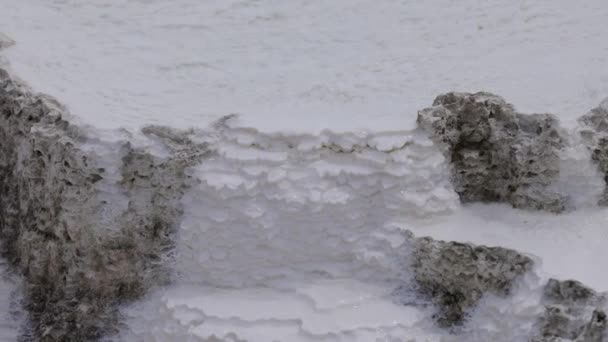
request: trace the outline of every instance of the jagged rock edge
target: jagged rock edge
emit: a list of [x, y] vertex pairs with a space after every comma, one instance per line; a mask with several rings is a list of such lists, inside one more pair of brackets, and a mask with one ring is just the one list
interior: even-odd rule
[[[408, 242], [405, 246], [414, 250], [409, 255], [410, 265], [406, 266], [413, 274], [414, 282], [410, 286], [436, 306], [434, 318], [440, 327], [449, 329], [453, 333], [458, 334], [458, 327], [466, 323], [471, 312], [483, 296], [490, 294], [502, 297], [509, 297], [514, 286], [526, 273], [534, 271], [534, 258], [517, 251], [500, 247], [491, 247], [460, 242], [435, 240], [429, 237], [416, 237], [409, 231], [405, 231], [404, 236]], [[544, 286], [544, 292], [541, 304], [546, 308], [538, 318], [528, 339], [532, 342], [576, 341], [581, 342], [603, 342], [608, 333], [608, 321], [606, 313], [608, 298], [608, 293], [599, 293], [575, 280], [565, 280], [549, 279]]]
[[[167, 283], [172, 275], [165, 265], [173, 246], [172, 236], [181, 216], [180, 198], [193, 181], [187, 174], [186, 169], [199, 162], [208, 151], [206, 145], [192, 142], [188, 136], [193, 132], [181, 132], [162, 127], [151, 126], [144, 129], [143, 133], [162, 142], [170, 152], [168, 157], [157, 157], [128, 143], [117, 143], [118, 178], [113, 180], [99, 156], [81, 148], [92, 140], [78, 127], [64, 119], [65, 109], [55, 100], [47, 96], [33, 93], [26, 85], [15, 79], [5, 69], [0, 69], [0, 214], [0, 233], [3, 254], [24, 279], [25, 306], [29, 313], [31, 326], [22, 336], [21, 340], [58, 341], [80, 341], [93, 340], [115, 332], [119, 325], [118, 304], [139, 298], [151, 287]], [[124, 196], [123, 206], [114, 214], [117, 204], [107, 200], [113, 196]]]
[[522, 114], [515, 111], [514, 107], [499, 96], [488, 92], [468, 93], [451, 92], [437, 96], [432, 107], [426, 108], [418, 112], [417, 123], [432, 138], [451, 164], [453, 185], [462, 202], [506, 202], [516, 208], [542, 210], [559, 213], [569, 207], [569, 197], [552, 190], [551, 185], [557, 181], [559, 173], [559, 152], [563, 147], [564, 141], [558, 119], [550, 114]]

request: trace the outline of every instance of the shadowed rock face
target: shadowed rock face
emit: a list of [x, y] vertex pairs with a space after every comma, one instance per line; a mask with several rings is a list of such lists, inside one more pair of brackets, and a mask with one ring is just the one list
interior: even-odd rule
[[438, 96], [431, 107], [419, 112], [417, 121], [420, 127], [429, 132], [434, 140], [445, 148], [445, 152], [452, 165], [452, 180], [456, 191], [463, 202], [479, 201], [488, 202], [507, 202], [518, 208], [525, 208], [561, 212], [567, 207], [567, 197], [548, 189], [549, 185], [556, 180], [559, 174], [559, 150], [563, 144], [556, 117], [548, 114], [534, 114], [528, 115], [516, 113], [512, 106], [496, 95], [481, 92], [476, 94], [462, 93], [450, 93]]
[[474, 306], [485, 293], [489, 292], [501, 296], [508, 295], [515, 280], [529, 270], [534, 263], [531, 259], [515, 251], [499, 247], [490, 247], [454, 242], [439, 241], [427, 237], [416, 239], [414, 243], [413, 262], [412, 267], [416, 281], [422, 293], [430, 296], [440, 309], [436, 319], [441, 326], [449, 327], [462, 323], [468, 310]]
[[580, 132], [583, 139], [592, 152], [592, 158], [597, 164], [600, 170], [605, 176], [605, 181], [607, 185], [601, 198], [599, 204], [604, 206], [608, 205], [608, 97], [597, 107], [593, 109], [578, 120], [582, 127]]
[[185, 133], [154, 127], [147, 128], [144, 133], [163, 143], [171, 152], [168, 158], [159, 158], [126, 144], [104, 147], [116, 151], [115, 170], [111, 171], [85, 145], [96, 144], [78, 129], [62, 118], [63, 108], [51, 98], [34, 94], [0, 68], [0, 194], [0, 233], [3, 254], [24, 277], [25, 289], [25, 304], [30, 314], [33, 331], [23, 336], [23, 340], [52, 341], [88, 341], [111, 333], [118, 325], [117, 304], [140, 297], [150, 286], [165, 283], [170, 276], [162, 261], [172, 249], [171, 234], [181, 215], [180, 198], [190, 181], [185, 172], [186, 168], [201, 159], [207, 149], [191, 142]]
[[578, 282], [573, 280], [559, 281], [551, 278], [545, 287], [543, 300], [546, 307], [545, 313], [539, 321], [539, 331], [538, 336], [533, 338], [533, 342], [567, 341], [588, 342], [602, 342], [606, 333], [606, 314], [603, 308], [605, 304], [605, 297], [600, 295]]

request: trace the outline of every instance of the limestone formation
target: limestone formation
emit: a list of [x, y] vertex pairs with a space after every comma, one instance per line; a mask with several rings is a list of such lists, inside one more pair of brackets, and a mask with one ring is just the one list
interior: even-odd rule
[[600, 200], [601, 205], [608, 205], [608, 97], [597, 107], [593, 109], [578, 120], [582, 127], [580, 132], [584, 141], [590, 149], [592, 154], [592, 158], [597, 164], [604, 177], [606, 185], [603, 196]]
[[531, 341], [536, 342], [569, 341], [584, 342], [602, 342], [606, 333], [606, 314], [604, 310], [605, 304], [605, 297], [588, 288], [579, 282], [572, 280], [560, 281], [551, 278], [545, 287], [543, 300], [546, 308], [544, 314], [539, 321], [539, 333]]
[[[165, 283], [170, 276], [164, 262], [172, 250], [172, 234], [181, 214], [180, 199], [190, 182], [186, 168], [201, 159], [206, 150], [205, 146], [192, 143], [185, 133], [148, 127], [144, 133], [164, 144], [170, 152], [167, 158], [156, 157], [127, 143], [114, 143], [108, 146], [88, 136], [63, 118], [64, 109], [51, 98], [33, 93], [0, 68], [0, 195], [0, 234], [3, 254], [24, 277], [26, 306], [32, 323], [31, 331], [23, 336], [39, 341], [90, 341], [111, 333], [117, 326], [117, 304], [138, 298], [151, 286]], [[100, 151], [115, 153], [114, 166], [97, 156]], [[96, 146], [96, 152], [91, 152], [91, 146]]]
[[452, 181], [456, 191], [463, 202], [481, 201], [486, 202], [507, 202], [518, 208], [526, 208], [559, 212], [563, 211], [567, 205], [567, 197], [550, 189], [550, 185], [557, 180], [559, 173], [559, 151], [563, 143], [559, 131], [558, 119], [549, 114], [520, 114], [500, 97], [489, 93], [481, 92], [476, 94], [462, 93], [448, 93], [437, 97], [432, 106], [419, 112], [417, 122], [440, 145], [444, 147], [446, 155], [452, 166]]
[[[0, 68], [0, 251], [24, 278], [25, 305], [30, 315], [31, 331], [24, 332], [23, 340], [50, 341], [91, 341], [110, 335], [119, 327], [118, 305], [139, 298], [151, 287], [167, 283], [171, 279], [165, 260], [170, 258], [173, 247], [173, 235], [181, 217], [181, 198], [193, 181], [188, 175], [188, 168], [200, 162], [209, 152], [207, 145], [193, 142], [190, 132], [155, 126], [144, 127], [142, 133], [161, 144], [168, 152], [167, 156], [156, 156], [125, 142], [104, 142], [91, 136], [64, 118], [65, 109], [52, 98], [34, 93]], [[531, 208], [559, 212], [566, 207], [566, 197], [549, 189], [559, 172], [559, 153], [562, 143], [556, 118], [547, 114], [522, 115], [499, 97], [488, 93], [467, 94], [451, 93], [437, 97], [433, 107], [419, 112], [418, 123], [444, 148], [452, 166], [454, 187], [463, 201], [503, 201], [519, 208]], [[468, 313], [487, 292], [506, 297], [518, 278], [531, 269], [533, 262], [529, 257], [509, 249], [413, 237], [410, 233], [412, 251], [412, 269], [417, 289], [438, 305], [437, 322], [449, 328], [462, 323]], [[539, 332], [534, 341], [542, 342], [564, 340], [591, 342], [601, 341], [606, 327], [602, 296], [576, 282], [550, 280], [545, 291], [546, 312], [538, 323]], [[593, 157], [608, 175], [608, 100], [581, 120], [589, 129], [583, 132], [593, 149]], [[7, 46], [4, 41], [0, 35], [0, 48]]]
[[474, 306], [485, 293], [491, 293], [501, 296], [505, 296], [509, 294], [514, 281], [530, 269], [534, 262], [530, 258], [515, 251], [499, 247], [476, 246], [471, 244], [439, 241], [427, 237], [415, 239], [412, 266], [416, 282], [422, 293], [429, 296], [438, 305], [439, 309], [436, 319], [441, 326], [448, 327], [461, 324], [465, 318], [468, 310]]

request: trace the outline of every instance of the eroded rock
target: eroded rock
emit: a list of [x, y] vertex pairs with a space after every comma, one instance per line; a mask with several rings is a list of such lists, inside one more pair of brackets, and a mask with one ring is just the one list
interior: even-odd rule
[[[476, 246], [472, 244], [434, 240], [428, 237], [416, 238], [408, 231], [409, 246], [413, 247], [412, 260], [412, 269], [419, 291], [428, 296], [439, 307], [435, 318], [440, 326], [450, 328], [462, 324], [470, 310], [477, 304], [484, 294], [491, 293], [498, 296], [507, 297], [512, 290], [514, 282], [532, 268], [534, 262], [530, 258], [516, 251], [500, 247]], [[605, 341], [607, 322], [606, 309], [606, 295], [598, 293], [577, 281], [571, 280], [562, 281], [550, 279], [545, 286], [542, 303], [545, 307], [544, 314], [540, 317], [530, 338], [530, 342], [600, 342]]]
[[180, 199], [190, 182], [185, 169], [200, 160], [206, 151], [205, 146], [192, 143], [184, 132], [156, 129], [149, 129], [143, 133], [164, 142], [170, 152], [168, 157], [157, 157], [129, 145], [98, 146], [100, 150], [115, 154], [115, 170], [107, 170], [108, 161], [91, 152], [91, 145], [97, 144], [77, 127], [62, 118], [63, 108], [51, 98], [34, 94], [0, 68], [0, 194], [0, 233], [3, 254], [24, 277], [25, 289], [25, 305], [29, 312], [32, 324], [31, 339], [38, 341], [89, 341], [113, 332], [119, 319], [117, 305], [138, 298], [151, 286], [163, 284], [170, 278], [164, 263], [172, 248], [172, 233], [181, 215]]
[[608, 97], [600, 105], [581, 117], [579, 121], [582, 127], [580, 133], [584, 141], [590, 149], [592, 154], [592, 158], [597, 165], [603, 175], [606, 184], [603, 195], [599, 202], [600, 205], [608, 206]]
[[585, 342], [602, 342], [606, 333], [607, 318], [604, 310], [605, 304], [605, 297], [597, 293], [579, 282], [572, 280], [560, 281], [551, 278], [545, 287], [543, 301], [546, 307], [545, 313], [539, 321], [538, 335], [531, 340], [535, 342], [570, 341]]
[[467, 313], [481, 298], [486, 293], [491, 293], [501, 296], [509, 295], [514, 281], [532, 267], [533, 261], [528, 257], [516, 251], [500, 247], [477, 246], [465, 243], [440, 241], [425, 237], [414, 240], [414, 247], [412, 267], [416, 281], [421, 292], [429, 296], [440, 307], [436, 319], [441, 326], [450, 327], [462, 323]]
[[559, 212], [563, 211], [567, 205], [567, 197], [550, 189], [550, 185], [557, 180], [559, 173], [559, 151], [563, 143], [559, 130], [558, 120], [550, 114], [520, 114], [500, 97], [489, 93], [481, 92], [476, 94], [462, 93], [448, 93], [437, 97], [432, 106], [419, 112], [417, 121], [420, 127], [429, 132], [434, 140], [445, 148], [445, 153], [452, 166], [452, 181], [456, 191], [463, 202], [481, 201], [486, 202], [507, 202], [518, 208], [526, 208]]

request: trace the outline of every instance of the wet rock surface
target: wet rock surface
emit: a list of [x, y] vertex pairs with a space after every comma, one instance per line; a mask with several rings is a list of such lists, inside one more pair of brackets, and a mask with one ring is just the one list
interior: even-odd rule
[[606, 186], [599, 204], [604, 206], [608, 205], [608, 97], [600, 105], [581, 117], [579, 121], [582, 127], [580, 133], [584, 141], [591, 151], [592, 159], [598, 166], [601, 173], [604, 174]]
[[185, 171], [187, 167], [199, 161], [206, 152], [205, 146], [198, 145], [189, 140], [187, 132], [176, 132], [158, 127], [148, 127], [143, 133], [163, 144], [169, 152], [167, 157], [156, 157], [127, 143], [103, 147], [117, 155], [115, 170], [110, 170], [89, 147], [97, 143], [63, 118], [64, 108], [51, 98], [33, 93], [0, 68], [0, 201], [0, 233], [3, 254], [24, 277], [25, 305], [30, 315], [32, 328], [22, 336], [22, 340], [51, 341], [87, 341], [111, 334], [117, 329], [119, 320], [117, 305], [138, 298], [151, 286], [166, 283], [171, 275], [163, 265], [173, 246], [171, 236], [181, 214], [179, 200], [191, 181]]
[[415, 280], [421, 292], [430, 297], [439, 308], [436, 318], [440, 326], [449, 327], [461, 324], [466, 317], [467, 313], [481, 298], [486, 293], [492, 293], [501, 296], [508, 296], [515, 281], [532, 267], [533, 261], [528, 257], [516, 251], [500, 247], [476, 246], [472, 244], [434, 240], [426, 237], [413, 240], [413, 245], [412, 264]]
[[551, 278], [545, 287], [543, 301], [546, 307], [544, 315], [539, 320], [538, 336], [534, 337], [531, 341], [538, 342], [563, 341], [592, 342], [602, 342], [606, 334], [607, 317], [604, 309], [606, 301], [605, 296], [597, 293], [579, 282], [572, 280], [560, 281]]
[[486, 202], [507, 202], [518, 208], [525, 208], [559, 212], [563, 211], [567, 205], [567, 197], [548, 188], [559, 176], [559, 151], [563, 143], [559, 131], [558, 119], [549, 114], [520, 114], [500, 97], [489, 93], [481, 92], [476, 94], [464, 93], [448, 93], [437, 97], [432, 106], [419, 112], [417, 121], [419, 126], [429, 133], [433, 139], [445, 148], [445, 153], [452, 166], [452, 179], [455, 189], [463, 202], [481, 201]]

